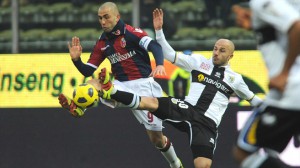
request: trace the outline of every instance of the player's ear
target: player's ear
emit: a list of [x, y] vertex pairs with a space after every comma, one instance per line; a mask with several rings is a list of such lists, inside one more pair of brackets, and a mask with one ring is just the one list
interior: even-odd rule
[[233, 54], [232, 54], [228, 57], [228, 61], [233, 58]]
[[119, 21], [121, 17], [120, 14], [117, 14], [117, 17], [118, 21]]

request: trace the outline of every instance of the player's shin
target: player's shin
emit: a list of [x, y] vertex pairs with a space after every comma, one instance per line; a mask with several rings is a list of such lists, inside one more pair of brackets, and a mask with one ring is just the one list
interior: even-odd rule
[[178, 158], [176, 154], [173, 146], [169, 139], [166, 137], [165, 136], [166, 141], [164, 146], [163, 148], [159, 148], [157, 147], [161, 152], [162, 154], [169, 163], [171, 168], [178, 168], [182, 167], [181, 161]]

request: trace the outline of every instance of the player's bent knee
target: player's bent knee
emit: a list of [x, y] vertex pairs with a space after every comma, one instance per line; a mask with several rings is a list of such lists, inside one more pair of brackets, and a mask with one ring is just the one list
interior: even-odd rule
[[92, 80], [88, 80], [86, 83], [93, 85], [98, 91], [101, 90], [101, 84], [100, 84], [98, 79], [90, 79]]
[[194, 159], [194, 164], [195, 168], [210, 168], [212, 163], [212, 160], [208, 158], [202, 157], [198, 157]]
[[141, 97], [141, 100], [138, 108], [141, 109], [152, 111], [156, 111], [158, 107], [158, 102], [157, 98], [151, 97]]
[[164, 146], [164, 139], [163, 135], [161, 131], [155, 131], [147, 130], [147, 133], [152, 144], [154, 144], [155, 147], [159, 148], [163, 148]]
[[235, 160], [239, 163], [240, 163], [247, 158], [247, 157], [251, 154], [243, 150], [236, 146], [234, 147], [232, 153], [233, 151], [233, 156]]

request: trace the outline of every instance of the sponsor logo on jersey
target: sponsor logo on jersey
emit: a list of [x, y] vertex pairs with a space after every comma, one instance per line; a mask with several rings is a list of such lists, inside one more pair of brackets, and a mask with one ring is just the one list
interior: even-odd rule
[[198, 77], [198, 81], [201, 82], [204, 80], [205, 76], [203, 74], [199, 74]]
[[126, 46], [126, 41], [124, 37], [122, 37], [120, 41], [120, 44], [122, 48], [125, 48]]
[[113, 54], [108, 56], [107, 58], [110, 60], [111, 64], [117, 63], [132, 57], [137, 54], [136, 53], [135, 51], [131, 51], [129, 52], [124, 54], [116, 53]]
[[229, 93], [230, 91], [228, 88], [219, 81], [208, 77], [206, 77], [202, 74], [200, 73], [198, 76], [198, 81], [201, 83], [205, 83], [213, 85], [217, 88], [221, 90], [226, 93]]

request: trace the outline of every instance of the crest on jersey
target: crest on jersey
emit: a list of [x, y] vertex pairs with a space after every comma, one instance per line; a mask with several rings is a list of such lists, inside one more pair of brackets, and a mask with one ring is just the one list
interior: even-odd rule
[[201, 63], [200, 68], [205, 70], [209, 70], [210, 69], [210, 65], [205, 63]]
[[125, 48], [126, 46], [126, 42], [124, 37], [122, 37], [120, 41], [120, 44], [122, 48]]
[[120, 30], [117, 30], [113, 32], [111, 33], [115, 35], [120, 35], [120, 33], [121, 35]]
[[229, 76], [229, 80], [232, 84], [233, 83], [235, 79], [234, 76]]

